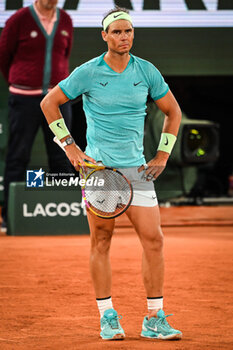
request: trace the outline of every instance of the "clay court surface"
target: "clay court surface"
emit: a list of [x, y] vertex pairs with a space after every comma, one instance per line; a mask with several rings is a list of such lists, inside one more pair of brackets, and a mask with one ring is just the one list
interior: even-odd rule
[[130, 349], [188, 350], [197, 349], [207, 350], [221, 349], [233, 349], [233, 207], [177, 207], [165, 209], [161, 207], [163, 229], [165, 237], [165, 260], [166, 264], [165, 285], [165, 314], [175, 314], [167, 319], [172, 325], [183, 331], [183, 339], [179, 341], [153, 341], [140, 338], [141, 324], [146, 311], [146, 298], [140, 274], [141, 247], [136, 235], [124, 217], [118, 219], [116, 230], [112, 245], [111, 256], [113, 275], [113, 284], [112, 295], [115, 308], [123, 317], [121, 322], [126, 334], [126, 340], [106, 342], [99, 338], [99, 316], [89, 274], [88, 258], [89, 252], [89, 236], [15, 237], [0, 235], [0, 349], [21, 350], [62, 349], [66, 350], [79, 349]]

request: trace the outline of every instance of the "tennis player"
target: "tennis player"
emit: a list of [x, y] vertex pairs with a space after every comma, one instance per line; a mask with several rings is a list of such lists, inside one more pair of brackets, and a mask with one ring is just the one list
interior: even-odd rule
[[[115, 167], [121, 170], [132, 183], [134, 191], [134, 197], [131, 205], [126, 212], [138, 235], [143, 248], [142, 267], [142, 275], [147, 297], [148, 313], [143, 320], [141, 336], [153, 339], [179, 339], [183, 336], [180, 331], [173, 328], [168, 324], [163, 308], [163, 289], [164, 273], [163, 236], [160, 225], [160, 214], [153, 182], [161, 173], [164, 169], [176, 139], [181, 119], [181, 112], [178, 104], [159, 71], [150, 63], [129, 53], [135, 36], [131, 17], [126, 9], [117, 7], [107, 14], [103, 20], [102, 38], [107, 43], [108, 51], [76, 68], [69, 77], [59, 83], [42, 101], [41, 106], [52, 131], [63, 144], [68, 158], [75, 167], [85, 159], [93, 162], [102, 161], [104, 165]], [[103, 219], [87, 212], [91, 235], [90, 269], [101, 319], [101, 337], [107, 340], [124, 338], [125, 334], [120, 324], [117, 312], [114, 308], [111, 296], [111, 269], [109, 257], [109, 253], [114, 227], [114, 219]], [[85, 153], [76, 146], [65, 124], [58, 107], [69, 100], [75, 99], [78, 95], [82, 95], [87, 122], [87, 146]], [[152, 97], [159, 108], [165, 114], [165, 118], [160, 142], [154, 157], [146, 164], [143, 152], [144, 121], [146, 113], [146, 103], [148, 95]]]

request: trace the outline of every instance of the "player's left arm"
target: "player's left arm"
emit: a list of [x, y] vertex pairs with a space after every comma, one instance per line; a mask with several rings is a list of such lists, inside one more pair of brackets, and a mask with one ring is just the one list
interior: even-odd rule
[[163, 125], [160, 143], [155, 157], [148, 162], [148, 168], [146, 172], [147, 175], [151, 175], [155, 179], [160, 175], [166, 166], [167, 161], [171, 152], [171, 148], [172, 144], [174, 145], [179, 128], [181, 120], [182, 114], [179, 105], [171, 91], [169, 90], [165, 96], [155, 101], [158, 107], [165, 115], [164, 123]]
[[169, 90], [165, 96], [155, 101], [155, 102], [160, 110], [165, 114], [165, 117], [163, 126], [162, 133], [169, 133], [175, 136], [177, 136], [181, 120], [182, 114], [179, 105], [171, 91]]

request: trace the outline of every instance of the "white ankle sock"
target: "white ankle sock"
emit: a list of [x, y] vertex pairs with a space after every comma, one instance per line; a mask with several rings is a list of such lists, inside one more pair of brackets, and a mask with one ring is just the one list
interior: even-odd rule
[[110, 297], [104, 298], [98, 298], [96, 299], [101, 319], [103, 316], [105, 311], [109, 309], [113, 308], [111, 296]]
[[148, 311], [159, 309], [163, 309], [163, 297], [161, 296], [162, 297], [151, 298], [147, 298], [147, 301]]

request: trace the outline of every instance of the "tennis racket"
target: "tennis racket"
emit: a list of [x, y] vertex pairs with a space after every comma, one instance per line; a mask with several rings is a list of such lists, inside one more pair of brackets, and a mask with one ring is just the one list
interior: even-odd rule
[[[85, 166], [79, 165], [80, 178], [85, 181], [81, 181], [82, 196], [86, 206], [92, 213], [101, 218], [108, 219], [116, 218], [125, 212], [131, 204], [133, 196], [133, 189], [129, 180], [118, 170], [114, 168], [105, 166], [101, 163], [94, 164], [85, 162]], [[54, 136], [54, 142], [57, 143], [65, 152], [65, 150], [60, 141]]]

